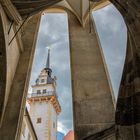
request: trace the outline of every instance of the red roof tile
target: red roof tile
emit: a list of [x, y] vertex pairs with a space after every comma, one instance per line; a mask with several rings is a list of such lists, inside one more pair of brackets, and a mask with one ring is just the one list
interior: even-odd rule
[[73, 131], [69, 131], [66, 136], [65, 136], [63, 140], [74, 140], [74, 132]]

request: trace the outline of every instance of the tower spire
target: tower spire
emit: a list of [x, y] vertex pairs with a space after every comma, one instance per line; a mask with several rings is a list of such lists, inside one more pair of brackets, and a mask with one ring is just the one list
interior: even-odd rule
[[46, 47], [48, 48], [48, 55], [46, 64], [46, 68], [48, 68], [49, 70], [50, 66], [50, 47]]

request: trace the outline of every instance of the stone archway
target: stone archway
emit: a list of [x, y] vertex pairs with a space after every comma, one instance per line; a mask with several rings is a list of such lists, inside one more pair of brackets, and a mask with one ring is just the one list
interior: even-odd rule
[[[53, 12], [57, 12], [57, 8], [61, 8], [65, 10], [68, 15], [69, 27], [70, 44], [71, 60], [72, 77], [73, 93], [74, 115], [74, 119], [75, 131], [79, 139], [84, 139], [92, 134], [95, 134], [103, 130], [108, 129], [114, 128], [114, 118], [115, 110], [111, 94], [109, 85], [102, 58], [100, 51], [99, 46], [95, 32], [95, 30], [93, 27], [93, 34], [89, 33], [89, 27], [88, 19], [84, 29], [82, 26], [76, 15], [67, 9], [61, 7], [57, 7], [53, 6], [55, 7], [49, 8], [45, 11]], [[111, 133], [112, 137], [114, 137], [115, 132], [115, 128]], [[99, 87], [101, 86], [102, 88]]]
[[0, 120], [1, 120], [4, 107], [5, 95], [6, 89], [6, 85], [7, 69], [7, 64], [6, 53], [6, 49], [5, 45], [6, 47], [5, 34], [5, 30], [3, 24], [4, 20], [3, 22], [2, 13], [1, 11], [0, 16], [0, 45], [1, 43], [0, 48], [0, 75], [1, 73], [0, 80]]
[[[139, 139], [139, 120], [140, 122], [139, 113], [139, 107], [140, 105], [139, 96], [140, 88], [139, 90], [140, 80], [140, 75], [139, 77], [140, 69], [139, 63], [140, 57], [139, 59], [140, 55], [139, 49], [140, 43], [139, 38], [140, 40], [140, 14], [139, 10], [140, 6], [140, 2], [137, 0], [122, 1], [116, 0], [111, 0], [111, 1], [118, 9], [124, 18], [125, 21], [128, 28], [128, 37], [129, 35], [128, 43], [128, 47], [126, 61], [122, 80], [121, 85], [120, 92], [118, 100], [116, 115], [116, 122], [118, 126], [118, 137], [120, 137], [124, 139], [130, 138], [131, 139]], [[23, 94], [18, 98], [15, 96], [11, 95], [13, 92], [14, 94], [14, 88], [13, 91], [10, 91], [10, 94], [12, 98], [8, 101], [8, 107], [6, 111], [3, 123], [3, 128], [2, 126], [3, 131], [0, 131], [1, 135], [6, 136], [1, 138], [6, 139], [8, 136], [14, 138], [16, 134], [19, 120], [21, 112], [20, 112], [22, 107], [21, 100], [23, 100], [24, 96], [22, 96]], [[10, 125], [11, 125], [10, 120], [13, 120], [12, 119], [16, 120], [17, 118], [16, 124], [13, 125], [11, 133], [6, 132], [9, 124]], [[13, 116], [9, 116], [8, 112], [11, 108], [15, 108]], [[19, 98], [18, 102], [18, 106], [16, 106], [12, 105], [12, 102]], [[25, 77], [29, 74], [26, 68], [25, 76], [24, 74]], [[15, 81], [14, 80], [13, 85], [14, 87], [16, 83], [14, 83], [17, 80], [20, 80], [15, 78]], [[12, 19], [12, 14], [9, 16], [7, 11], [7, 15]], [[37, 13], [38, 12], [42, 9], [37, 9]], [[18, 69], [20, 67], [17, 67], [17, 72], [19, 72]], [[23, 78], [25, 83], [26, 79], [27, 78]], [[20, 92], [16, 94], [19, 96]], [[26, 30], [31, 31], [29, 28]], [[23, 55], [22, 56], [26, 54], [26, 51]], [[29, 55], [31, 55], [30, 52]], [[15, 89], [17, 89], [16, 86]]]
[[119, 2], [114, 0], [110, 0], [116, 7], [119, 10], [123, 17], [127, 27], [128, 31], [127, 51], [123, 74], [122, 79], [120, 86], [119, 94], [117, 103], [116, 114], [117, 135], [117, 139], [126, 139], [130, 140], [135, 139], [140, 139], [139, 133], [140, 129], [139, 125], [140, 121], [140, 116], [139, 118], [140, 110], [140, 99], [139, 95], [140, 91], [140, 49], [139, 51], [140, 44], [140, 40], [139, 42], [140, 36], [140, 13], [138, 9], [140, 9], [140, 2], [136, 0], [130, 1]]
[[122, 80], [120, 87], [120, 90], [118, 99], [116, 115], [117, 133], [117, 138], [124, 139], [139, 139], [139, 133], [138, 135], [139, 129], [139, 119], [140, 121], [139, 114], [139, 102], [140, 82], [140, 74], [139, 76], [140, 70], [140, 66], [139, 62], [140, 58], [139, 52], [140, 40], [139, 42], [140, 34], [140, 28], [139, 30], [140, 24], [140, 13], [138, 10], [140, 6], [140, 2], [136, 1], [125, 2], [121, 2], [113, 0], [111, 0], [111, 1], [120, 12], [122, 15], [127, 26], [128, 30], [128, 36], [127, 51], [126, 58], [123, 75]]
[[[29, 77], [31, 70], [31, 66], [32, 64], [34, 51], [35, 49], [36, 35], [38, 31], [38, 29], [40, 18], [39, 14], [38, 14], [34, 16], [34, 20], [32, 22], [32, 18], [29, 19], [24, 26], [24, 33], [20, 34], [21, 35], [21, 39], [23, 42], [23, 48], [24, 50], [20, 52], [19, 59], [16, 57], [18, 60], [18, 64], [17, 62], [16, 68], [11, 87], [7, 101], [6, 107], [5, 110], [3, 117], [2, 123], [0, 129], [0, 139], [6, 140], [7, 139], [19, 139], [20, 135], [19, 134], [21, 127], [21, 122], [22, 122], [25, 105], [27, 93], [29, 78]], [[15, 47], [13, 46], [12, 46], [10, 47]]]

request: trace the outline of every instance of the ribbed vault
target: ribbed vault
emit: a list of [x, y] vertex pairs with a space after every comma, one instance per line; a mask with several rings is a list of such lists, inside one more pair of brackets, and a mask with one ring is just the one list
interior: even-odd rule
[[[54, 6], [59, 6], [64, 7], [72, 11], [77, 17], [82, 24], [84, 24], [84, 22], [86, 19], [90, 9], [89, 8], [89, 4], [92, 10], [93, 6], [94, 7], [100, 6], [98, 7], [100, 8], [108, 4], [108, 1], [106, 0], [102, 0], [97, 2], [95, 1], [93, 2], [88, 0], [84, 1], [86, 0], [33, 0], [35, 1], [27, 0], [11, 0], [13, 1], [7, 0], [0, 0], [4, 3], [3, 4], [7, 10], [7, 14], [9, 15], [12, 20], [14, 20], [13, 16], [10, 14], [13, 12], [11, 12], [14, 8], [14, 13], [12, 14], [16, 17], [14, 18], [17, 19], [16, 16], [18, 17], [18, 20], [21, 20], [31, 16], [37, 13], [46, 9], [46, 8], [56, 5]], [[20, 19], [19, 17], [20, 14]]]

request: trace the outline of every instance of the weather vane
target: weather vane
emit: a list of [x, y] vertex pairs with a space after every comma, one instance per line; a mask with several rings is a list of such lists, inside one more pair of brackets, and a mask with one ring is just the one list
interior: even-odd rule
[[50, 49], [51, 47], [50, 46], [46, 46], [46, 47], [48, 50], [48, 55], [47, 59], [46, 68], [50, 68]]

